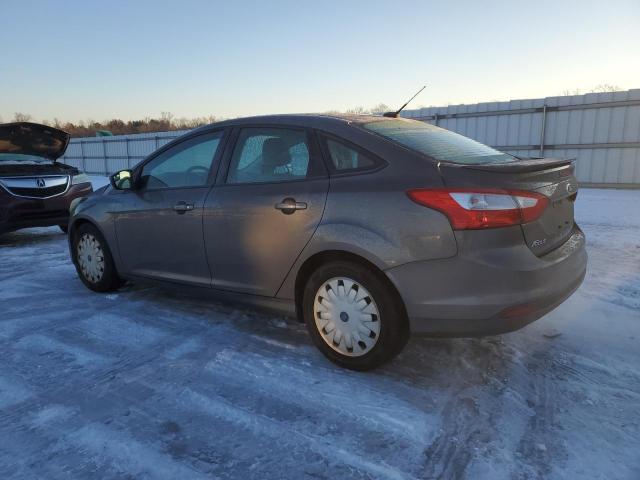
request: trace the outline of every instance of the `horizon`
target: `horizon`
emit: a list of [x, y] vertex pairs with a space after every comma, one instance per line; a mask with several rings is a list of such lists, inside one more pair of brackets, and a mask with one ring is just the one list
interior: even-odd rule
[[[603, 84], [627, 90], [640, 87], [640, 62], [630, 45], [640, 44], [640, 2], [617, 0], [614, 8], [597, 8], [601, 3], [568, 1], [559, 5], [547, 0], [536, 4], [489, 2], [459, 2], [443, 5], [433, 2], [328, 2], [320, 9], [285, 0], [272, 3], [246, 2], [230, 5], [190, 0], [179, 5], [142, 1], [130, 4], [121, 0], [105, 5], [72, 0], [62, 5], [36, 0], [4, 4], [5, 16], [14, 20], [0, 31], [0, 39], [13, 46], [5, 52], [4, 64], [13, 66], [0, 75], [0, 88], [12, 94], [3, 100], [0, 110], [1, 121], [11, 121], [17, 112], [30, 115], [34, 121], [80, 122], [156, 118], [169, 111], [175, 119], [204, 117], [231, 118], [261, 114], [344, 111], [384, 104], [397, 109], [425, 83], [428, 88], [406, 108], [465, 104], [556, 96], [579, 90], [581, 95]], [[52, 46], [55, 54], [43, 53], [43, 45]]]

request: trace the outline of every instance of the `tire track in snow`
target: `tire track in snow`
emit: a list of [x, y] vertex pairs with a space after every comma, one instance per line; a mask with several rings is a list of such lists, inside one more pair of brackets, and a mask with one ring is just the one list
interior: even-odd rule
[[528, 367], [529, 376], [533, 379], [530, 406], [534, 413], [527, 425], [518, 446], [518, 451], [526, 463], [534, 469], [538, 478], [546, 478], [552, 473], [552, 469], [558, 467], [567, 456], [565, 444], [557, 437], [558, 424], [557, 415], [559, 411], [559, 403], [563, 397], [558, 387], [557, 376], [557, 364], [555, 360], [547, 357], [543, 353], [533, 354], [539, 358]]
[[383, 462], [377, 463], [370, 461], [362, 456], [340, 447], [325, 439], [293, 429], [291, 426], [265, 416], [251, 412], [230, 404], [222, 399], [207, 397], [188, 388], [182, 392], [179, 398], [187, 408], [193, 408], [220, 420], [240, 426], [256, 435], [267, 436], [279, 442], [285, 441], [297, 445], [305, 445], [318, 454], [333, 462], [337, 460], [341, 463], [372, 475], [379, 479], [400, 480], [414, 478], [395, 468], [388, 466]]
[[39, 352], [39, 354], [51, 358], [59, 358], [66, 363], [70, 362], [75, 363], [83, 367], [93, 367], [103, 365], [109, 362], [109, 358], [77, 346], [68, 344], [51, 337], [39, 334], [34, 334], [23, 337], [15, 345], [26, 352]]
[[247, 352], [239, 353], [228, 349], [219, 353], [216, 358], [206, 365], [206, 370], [218, 378], [241, 385], [249, 384], [277, 400], [287, 402], [307, 411], [312, 407], [319, 408], [322, 412], [330, 403], [335, 416], [344, 415], [360, 427], [365, 427], [376, 433], [389, 434], [395, 441], [402, 440], [409, 448], [421, 450], [430, 433], [428, 426], [434, 422], [431, 417], [397, 400], [391, 402], [388, 395], [379, 394], [369, 388], [362, 390], [358, 388], [357, 373], [349, 384], [332, 381], [331, 376], [321, 381], [303, 369], [293, 367], [285, 359], [273, 361], [266, 357]]
[[94, 423], [82, 427], [66, 436], [63, 441], [69, 443], [74, 447], [90, 454], [89, 460], [125, 475], [129, 478], [137, 478], [148, 475], [155, 479], [177, 480], [175, 479], [214, 480], [210, 475], [205, 475], [181, 463], [176, 462], [170, 457], [147, 445], [139, 442], [126, 433]]

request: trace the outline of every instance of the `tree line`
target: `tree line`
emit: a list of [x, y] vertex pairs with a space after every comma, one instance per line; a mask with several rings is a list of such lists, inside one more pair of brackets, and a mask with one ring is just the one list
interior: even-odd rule
[[[56, 118], [52, 121], [44, 120], [41, 123], [66, 131], [73, 137], [87, 137], [94, 136], [99, 132], [109, 132], [115, 135], [162, 132], [177, 130], [188, 130], [219, 121], [220, 118], [213, 116], [189, 118], [175, 118], [170, 112], [163, 112], [159, 118], [147, 117], [143, 119], [124, 121], [120, 119], [112, 119], [101, 122], [90, 120], [75, 123], [62, 121]], [[34, 121], [32, 115], [16, 112], [12, 121], [17, 122], [23, 122]]]
[[[143, 133], [151, 133], [178, 130], [188, 130], [219, 121], [223, 119], [212, 115], [204, 117], [184, 118], [175, 118], [171, 112], [162, 112], [159, 118], [147, 117], [143, 119], [124, 121], [120, 119], [113, 119], [101, 122], [89, 120], [76, 123], [62, 121], [56, 118], [52, 121], [43, 120], [41, 123], [66, 131], [73, 137], [87, 137], [94, 136], [101, 131], [106, 131], [116, 135]], [[335, 110], [323, 112], [327, 114], [338, 114], [342, 113], [353, 114], [381, 114], [394, 109], [383, 103], [367, 108], [361, 106], [341, 111]], [[605, 83], [598, 85], [586, 93], [622, 91], [621, 87]], [[33, 117], [28, 114], [16, 112], [12, 121], [33, 121]], [[560, 95], [578, 95], [582, 93], [579, 89], [572, 90], [566, 89]]]

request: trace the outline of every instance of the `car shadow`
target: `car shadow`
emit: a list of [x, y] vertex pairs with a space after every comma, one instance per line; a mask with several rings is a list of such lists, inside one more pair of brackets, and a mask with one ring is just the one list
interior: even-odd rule
[[[372, 371], [354, 374], [375, 377], [379, 380], [392, 379], [417, 387], [444, 386], [451, 383], [452, 376], [462, 378], [464, 386], [484, 385], [491, 379], [506, 375], [516, 351], [507, 335], [476, 338], [433, 338], [417, 336], [411, 338], [400, 355], [386, 365]], [[292, 361], [309, 361], [335, 373], [345, 371], [324, 358], [320, 352], [315, 349], [303, 323], [294, 318], [265, 313], [253, 307], [226, 301], [211, 300], [201, 295], [194, 295], [158, 286], [147, 286], [127, 284], [122, 291], [145, 301], [150, 301], [163, 310], [168, 310], [176, 314], [183, 314], [185, 319], [192, 317], [204, 317], [215, 323], [223, 322], [247, 337], [260, 337], [274, 345], [286, 345], [292, 347], [279, 358]], [[301, 351], [292, 354], [293, 348]]]
[[66, 235], [57, 227], [41, 227], [39, 228], [34, 228], [26, 229], [0, 234], [0, 247], [9, 246], [15, 246], [32, 245], [58, 239]]

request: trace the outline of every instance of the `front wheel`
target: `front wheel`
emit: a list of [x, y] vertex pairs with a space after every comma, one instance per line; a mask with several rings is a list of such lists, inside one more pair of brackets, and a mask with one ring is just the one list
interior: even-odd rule
[[80, 226], [75, 234], [73, 245], [73, 260], [78, 274], [82, 282], [90, 289], [97, 292], [108, 292], [116, 290], [123, 284], [118, 275], [108, 245], [98, 230], [93, 226], [89, 224], [84, 224]]
[[303, 314], [306, 325], [315, 344], [328, 359], [343, 367], [355, 370], [370, 370], [388, 361], [401, 351], [408, 338], [408, 324], [404, 306], [393, 288], [382, 276], [383, 274], [354, 262], [342, 261], [334, 261], [319, 267], [310, 277], [305, 288], [303, 300]]

